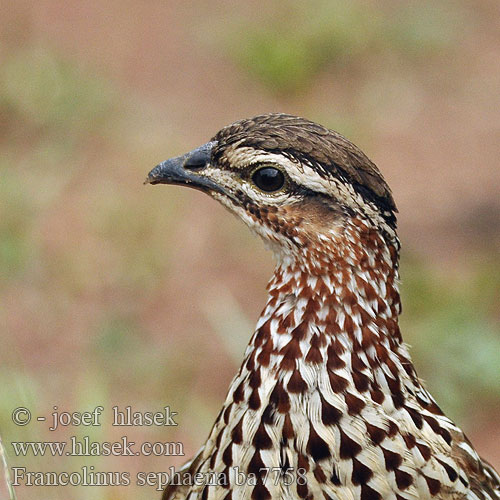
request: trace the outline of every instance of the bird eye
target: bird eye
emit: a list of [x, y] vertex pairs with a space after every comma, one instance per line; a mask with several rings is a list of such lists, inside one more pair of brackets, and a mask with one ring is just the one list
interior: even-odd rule
[[252, 176], [253, 181], [257, 187], [266, 192], [272, 192], [277, 191], [282, 188], [285, 182], [285, 177], [283, 173], [279, 169], [272, 167], [263, 167], [255, 171]]

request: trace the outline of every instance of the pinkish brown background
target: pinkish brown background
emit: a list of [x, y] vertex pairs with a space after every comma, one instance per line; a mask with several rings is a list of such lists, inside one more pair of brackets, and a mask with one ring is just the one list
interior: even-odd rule
[[[0, 279], [0, 430], [10, 466], [24, 466], [30, 471], [78, 471], [84, 465], [103, 471], [162, 471], [187, 459], [205, 440], [265, 299], [265, 285], [273, 270], [272, 258], [238, 221], [204, 195], [178, 188], [142, 186], [146, 174], [156, 163], [206, 142], [218, 129], [236, 119], [276, 110], [306, 116], [348, 135], [378, 164], [392, 188], [398, 205], [402, 243], [403, 336], [410, 343], [417, 370], [447, 414], [461, 424], [481, 454], [500, 468], [500, 335], [499, 331], [500, 155], [500, 5], [497, 0], [393, 1], [326, 1], [131, 1], [17, 0], [3, 5], [0, 21]], [[64, 440], [73, 434], [99, 441], [118, 441], [125, 431], [109, 426], [113, 404], [155, 411], [168, 404], [178, 414], [178, 427], [134, 427], [125, 432], [132, 441], [183, 441], [187, 457], [103, 457], [87, 458], [15, 457], [10, 441]], [[103, 427], [63, 429], [52, 433], [39, 421], [19, 428], [10, 421], [13, 408], [26, 405], [34, 415], [49, 416], [55, 404], [62, 410], [81, 411], [104, 405]], [[127, 499], [160, 498], [153, 488], [132, 486], [113, 488], [18, 488], [18, 498]]]

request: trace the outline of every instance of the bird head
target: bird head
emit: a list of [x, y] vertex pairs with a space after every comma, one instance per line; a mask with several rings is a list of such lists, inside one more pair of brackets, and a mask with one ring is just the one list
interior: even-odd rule
[[285, 114], [267, 114], [239, 121], [222, 129], [206, 144], [184, 155], [170, 159], [158, 165], [149, 173], [146, 183], [155, 184], [159, 183], [184, 185], [206, 192], [240, 218], [273, 249], [279, 260], [300, 258], [312, 252], [322, 261], [331, 248], [345, 246], [352, 237], [347, 229], [354, 225], [372, 233], [380, 234], [388, 244], [397, 246], [395, 207], [391, 192], [378, 169], [361, 150], [341, 135], [309, 120]]

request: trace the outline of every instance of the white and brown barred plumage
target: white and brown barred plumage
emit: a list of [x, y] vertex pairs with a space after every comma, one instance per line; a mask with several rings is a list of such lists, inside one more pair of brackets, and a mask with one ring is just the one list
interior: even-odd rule
[[[480, 458], [460, 429], [442, 413], [417, 376], [397, 323], [401, 309], [398, 288], [399, 241], [396, 232], [396, 208], [389, 188], [376, 167], [356, 146], [337, 133], [302, 118], [280, 114], [271, 114], [240, 121], [221, 130], [209, 143], [185, 155], [160, 164], [149, 175], [147, 183], [185, 184], [205, 191], [238, 216], [272, 248], [277, 260], [276, 271], [268, 286], [268, 300], [247, 349], [242, 366], [232, 382], [224, 405], [204, 446], [181, 471], [184, 477], [216, 477], [219, 485], [210, 480], [166, 487], [164, 500], [263, 500], [267, 499], [366, 500], [457, 499], [484, 500], [500, 499], [500, 480], [494, 470]], [[237, 478], [238, 471], [255, 481]]]

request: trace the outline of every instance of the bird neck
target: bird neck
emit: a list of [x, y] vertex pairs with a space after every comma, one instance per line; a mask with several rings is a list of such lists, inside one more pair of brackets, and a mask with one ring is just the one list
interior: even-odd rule
[[[342, 391], [352, 384], [358, 392], [371, 391], [375, 400], [383, 399], [377, 373], [381, 372], [380, 379], [390, 378], [395, 398], [402, 399], [405, 387], [411, 390], [419, 383], [399, 331], [398, 318], [401, 309], [397, 281], [397, 247], [389, 245], [385, 238], [365, 225], [357, 223], [346, 228], [340, 240], [332, 242], [326, 249], [314, 244], [304, 250], [304, 259], [281, 259], [268, 286], [268, 299], [246, 352], [245, 360], [231, 387], [228, 397], [236, 402], [245, 400], [256, 406], [261, 393], [257, 389], [264, 377], [271, 388], [273, 384], [279, 389], [293, 393], [315, 390], [324, 375], [330, 378], [330, 383]], [[246, 382], [250, 382], [250, 393], [242, 392]]]
[[401, 306], [398, 285], [398, 240], [389, 241], [379, 232], [358, 220], [353, 220], [329, 242], [325, 243], [320, 240], [304, 246], [299, 258], [281, 259], [268, 286], [268, 301], [258, 322], [255, 338], [258, 344], [265, 337], [273, 340], [273, 344], [282, 345], [284, 337], [296, 342], [306, 340], [304, 331], [308, 333], [307, 340], [312, 343], [302, 354], [319, 359], [319, 353], [314, 354], [317, 344], [333, 342], [340, 348], [356, 352], [373, 352], [381, 342], [394, 350], [401, 342], [398, 322]]

